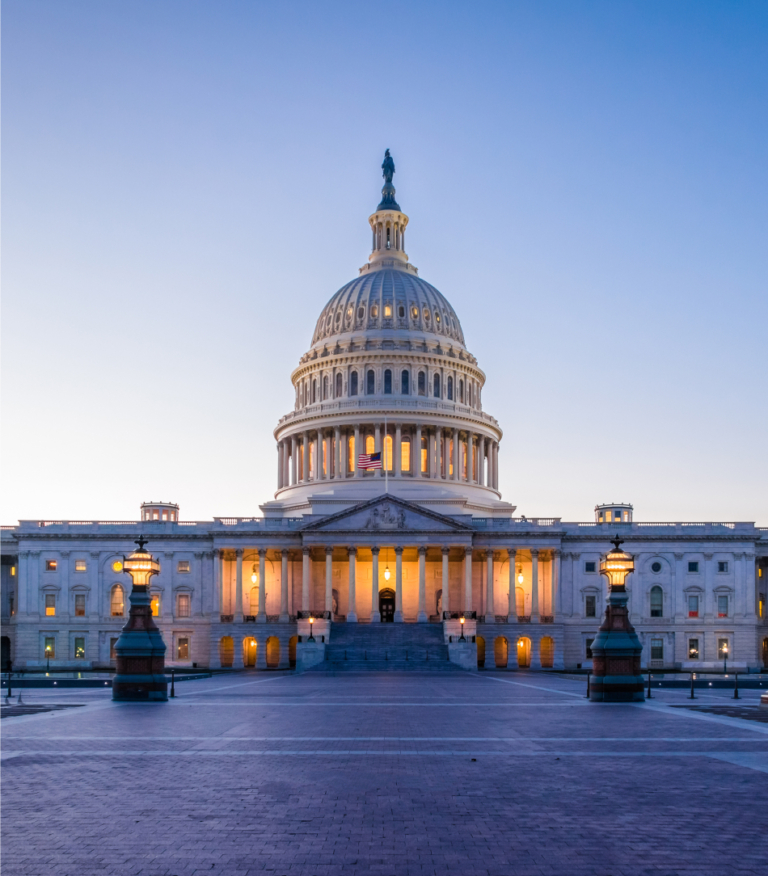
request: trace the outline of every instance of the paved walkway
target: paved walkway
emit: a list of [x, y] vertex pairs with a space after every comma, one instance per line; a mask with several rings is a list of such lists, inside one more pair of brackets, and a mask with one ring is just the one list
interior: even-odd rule
[[[2, 721], [2, 874], [161, 876], [260, 874], [415, 874], [603, 876], [646, 874], [713, 876], [768, 873], [768, 725], [672, 707], [685, 704], [685, 690], [657, 690], [654, 700], [639, 705], [599, 705], [586, 702], [584, 681], [521, 672], [500, 674], [295, 676], [287, 674], [241, 674], [177, 684], [178, 698], [164, 705], [115, 705], [106, 690], [27, 691], [23, 698], [30, 703], [80, 703], [85, 707], [10, 718]], [[697, 703], [729, 703], [729, 691], [704, 692]], [[743, 690], [742, 704], [755, 706], [760, 692]]]

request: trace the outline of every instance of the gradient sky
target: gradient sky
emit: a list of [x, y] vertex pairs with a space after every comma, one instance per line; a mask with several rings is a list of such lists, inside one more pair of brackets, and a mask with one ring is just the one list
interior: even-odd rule
[[294, 404], [289, 375], [309, 346], [317, 316], [334, 291], [355, 276], [370, 252], [367, 218], [380, 199], [382, 151], [392, 149], [398, 202], [409, 216], [408, 251], [421, 276], [445, 293], [461, 320], [468, 345], [487, 375], [483, 407], [501, 423], [500, 488], [521, 514], [589, 521], [597, 501], [631, 501], [640, 520], [753, 520], [768, 526], [768, 5], [764, 2], [619, 2], [345, 3], [164, 0], [4, 0], [2, 7], [3, 160], [2, 481], [0, 519], [136, 519], [141, 500], [175, 500], [184, 519], [254, 515], [276, 488], [275, 424]]

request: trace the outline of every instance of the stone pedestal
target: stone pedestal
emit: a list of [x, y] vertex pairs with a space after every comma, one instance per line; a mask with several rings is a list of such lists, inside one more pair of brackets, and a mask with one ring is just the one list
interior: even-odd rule
[[117, 670], [112, 687], [112, 699], [122, 701], [167, 701], [167, 684], [164, 667], [165, 644], [152, 616], [150, 595], [148, 586], [134, 586], [129, 597], [130, 603], [129, 618], [115, 646]]
[[594, 702], [644, 702], [644, 681], [641, 672], [641, 643], [629, 620], [627, 605], [628, 595], [623, 588], [612, 590], [608, 598], [605, 618], [591, 647], [593, 656], [593, 671], [590, 689], [590, 699]]

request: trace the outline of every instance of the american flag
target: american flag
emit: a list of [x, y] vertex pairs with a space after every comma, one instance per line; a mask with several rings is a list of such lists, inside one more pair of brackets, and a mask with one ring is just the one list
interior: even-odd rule
[[358, 468], [363, 470], [374, 469], [382, 469], [382, 455], [380, 451], [379, 452], [368, 454], [359, 454], [358, 459]]

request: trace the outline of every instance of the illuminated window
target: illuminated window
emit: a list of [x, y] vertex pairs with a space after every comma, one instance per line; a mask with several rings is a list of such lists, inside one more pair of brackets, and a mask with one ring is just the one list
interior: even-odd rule
[[663, 617], [663, 592], [661, 586], [655, 586], [651, 588], [650, 595], [650, 609], [651, 617]]
[[158, 594], [152, 594], [151, 599], [151, 612], [153, 617], [158, 617], [160, 614], [160, 598]]
[[189, 639], [185, 637], [177, 639], [177, 660], [189, 660]]
[[177, 606], [179, 617], [190, 617], [190, 594], [179, 594]]
[[612, 520], [612, 513], [609, 509], [605, 512], [605, 516], [606, 522], [611, 522]]
[[[761, 620], [764, 616], [765, 604], [765, 595], [760, 593], [758, 601], [758, 615]], [[13, 614], [13, 611], [10, 612]]]
[[516, 609], [516, 613], [518, 617], [523, 617], [525, 614], [525, 594], [523, 588], [519, 587], [515, 587]]
[[662, 566], [660, 562], [657, 561], [651, 564], [651, 570], [655, 573], [659, 574], [657, 573], [661, 572]]
[[419, 312], [417, 307], [412, 305], [411, 310], [411, 315], [412, 319], [417, 320], [418, 318]]
[[728, 617], [728, 595], [718, 595], [718, 617], [722, 618], [724, 617]]
[[461, 476], [463, 480], [467, 480], [468, 474], [468, 447], [466, 441], [461, 441], [460, 445], [461, 463]]
[[163, 510], [162, 515], [162, 520], [167, 521], [168, 519], [168, 512], [167, 510]]
[[447, 400], [453, 400], [453, 379], [450, 375], [447, 379]]
[[440, 374], [435, 374], [433, 378], [433, 396], [436, 398], [440, 398]]
[[454, 470], [453, 461], [454, 447], [454, 443], [452, 439], [449, 442], [449, 477], [453, 478]]
[[55, 659], [55, 637], [45, 637], [44, 642], [44, 655], [46, 659]]
[[386, 303], [384, 306], [384, 317], [387, 318], [391, 318], [392, 316], [392, 307], [391, 303]]
[[154, 511], [153, 514], [153, 520], [159, 520], [159, 513], [158, 511]]
[[110, 660], [112, 661], [116, 660], [116, 646], [118, 639], [116, 638], [110, 638]]
[[384, 373], [384, 394], [392, 394], [392, 372], [390, 369], [386, 369]]
[[258, 612], [259, 590], [258, 586], [252, 586], [250, 593], [250, 611], [251, 615], [256, 615]]
[[699, 641], [696, 637], [695, 639], [689, 639], [688, 644], [688, 660], [699, 660]]
[[10, 569], [10, 573], [11, 577], [15, 577], [16, 573], [16, 567], [12, 565]]
[[406, 395], [410, 395], [409, 382], [409, 372], [405, 369], [401, 374], [401, 394]]
[[349, 320], [353, 317], [353, 308], [351, 304], [347, 309], [346, 315]]
[[422, 315], [425, 322], [425, 323], [429, 323], [430, 319], [430, 314], [429, 310], [425, 307], [423, 309]]
[[85, 572], [87, 569], [86, 560], [75, 560], [75, 572]]
[[728, 571], [728, 562], [719, 561], [718, 564], [718, 572], [721, 573], [727, 573]]
[[426, 396], [426, 376], [425, 372], [421, 371], [418, 374], [418, 396]]
[[374, 318], [378, 318], [378, 305], [375, 304], [371, 306], [371, 317]]
[[56, 612], [56, 594], [45, 594], [45, 616], [55, 616]]
[[75, 659], [85, 659], [85, 641], [84, 637], [77, 637], [74, 641], [74, 655]]
[[118, 585], [115, 585], [112, 590], [111, 599], [111, 616], [122, 616], [124, 612], [124, 594], [122, 586]]
[[585, 564], [585, 573], [596, 573], [596, 562], [592, 561], [586, 561]]
[[57, 560], [45, 560], [45, 571], [57, 571]]
[[354, 435], [350, 435], [348, 438], [348, 472], [353, 473], [355, 469], [355, 442]]
[[366, 394], [371, 395], [375, 393], [375, 374], [373, 370], [368, 370], [366, 377]]
[[723, 660], [729, 656], [730, 652], [728, 640], [727, 638], [719, 638], [718, 641], [718, 659]]
[[118, 572], [118, 573], [123, 571], [123, 565], [121, 561], [117, 561], [113, 562], [112, 567], [113, 571]]
[[423, 436], [421, 440], [421, 466], [420, 470], [422, 473], [426, 473], [428, 469], [428, 447], [427, 438]]
[[350, 396], [358, 396], [358, 374], [356, 371], [352, 371], [350, 378]]
[[391, 472], [393, 469], [393, 440], [390, 435], [386, 435], [384, 441], [384, 449], [385, 453], [384, 464], [387, 471]]
[[436, 325], [440, 326], [441, 318], [440, 314], [436, 310], [435, 315], [435, 319]]
[[191, 569], [189, 560], [179, 560], [177, 566], [177, 571], [180, 573], [189, 573]]
[[401, 439], [401, 472], [409, 472], [411, 468], [411, 444], [409, 436]]
[[698, 595], [688, 595], [688, 616], [692, 618], [697, 618], [699, 615], [699, 599]]
[[86, 611], [85, 598], [85, 594], [75, 594], [75, 616], [81, 617], [86, 615]]
[[650, 644], [650, 659], [654, 661], [663, 661], [664, 657], [663, 644], [663, 639], [657, 638], [652, 638]]
[[699, 569], [699, 564], [696, 560], [688, 563], [688, 573], [698, 573]]
[[596, 617], [596, 595], [587, 595], [585, 598], [585, 616], [591, 618]]
[[371, 435], [367, 435], [365, 441], [365, 454], [371, 454], [375, 452], [375, 438]]

